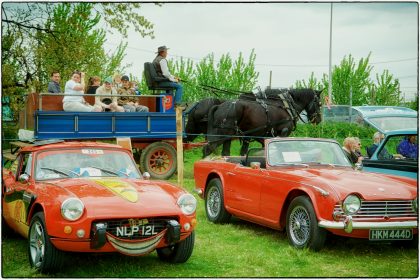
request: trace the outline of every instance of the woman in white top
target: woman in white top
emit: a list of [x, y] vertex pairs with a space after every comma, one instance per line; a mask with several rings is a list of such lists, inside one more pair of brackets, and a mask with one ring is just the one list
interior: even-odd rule
[[66, 82], [65, 87], [65, 92], [64, 90], [65, 95], [63, 99], [63, 107], [64, 111], [71, 112], [101, 112], [102, 108], [99, 106], [93, 106], [86, 102], [83, 96], [79, 96], [82, 94], [85, 87], [84, 82], [84, 73], [77, 70], [73, 72], [70, 80]]
[[[112, 79], [113, 78], [109, 77], [104, 80], [104, 84], [101, 86], [97, 88], [95, 96], [95, 106], [100, 106], [104, 111], [119, 112], [123, 112], [125, 111], [123, 107], [122, 106], [118, 106], [117, 99], [117, 93], [115, 89], [112, 85]], [[107, 96], [103, 96], [103, 95], [107, 95]]]

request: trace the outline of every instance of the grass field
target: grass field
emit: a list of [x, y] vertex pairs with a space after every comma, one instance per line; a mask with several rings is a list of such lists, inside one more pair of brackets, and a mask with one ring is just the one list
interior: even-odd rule
[[[381, 277], [412, 278], [418, 276], [418, 250], [413, 248], [402, 248], [392, 244], [380, 243], [370, 243], [364, 240], [351, 239], [332, 236], [328, 236], [325, 248], [318, 252], [314, 252], [307, 250], [297, 250], [289, 246], [285, 233], [266, 228], [233, 218], [230, 224], [216, 225], [207, 221], [205, 214], [203, 201], [198, 198], [196, 240], [193, 254], [185, 264], [174, 265], [161, 262], [155, 253], [142, 257], [129, 257], [118, 254], [69, 254], [65, 265], [61, 272], [51, 275], [39, 274], [29, 267], [27, 252], [27, 240], [17, 236], [2, 238], [2, 277], [9, 277], [162, 277], [353, 277]], [[201, 156], [201, 150], [194, 150], [185, 152], [185, 188], [190, 192], [194, 189], [193, 170], [193, 163]], [[237, 143], [233, 146], [234, 154], [239, 149]]]

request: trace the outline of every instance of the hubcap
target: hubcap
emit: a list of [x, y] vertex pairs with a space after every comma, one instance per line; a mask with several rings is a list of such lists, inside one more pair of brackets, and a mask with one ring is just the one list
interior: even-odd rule
[[207, 212], [210, 217], [214, 218], [219, 214], [221, 203], [220, 193], [218, 189], [215, 187], [211, 187], [208, 194], [207, 199]]
[[169, 153], [168, 153], [164, 150], [156, 150], [155, 152], [151, 154], [149, 161], [150, 172], [151, 171], [157, 174], [165, 174], [171, 168], [173, 163], [171, 162], [173, 161]]
[[45, 243], [44, 230], [42, 225], [39, 221], [35, 221], [31, 228], [29, 239], [30, 252], [30, 256], [33, 264], [37, 269], [41, 266], [44, 259], [45, 249]]
[[289, 229], [289, 233], [291, 238], [296, 245], [300, 246], [305, 245], [308, 241], [310, 237], [310, 218], [308, 213], [306, 209], [301, 206], [296, 206], [292, 211], [289, 218], [290, 220]]

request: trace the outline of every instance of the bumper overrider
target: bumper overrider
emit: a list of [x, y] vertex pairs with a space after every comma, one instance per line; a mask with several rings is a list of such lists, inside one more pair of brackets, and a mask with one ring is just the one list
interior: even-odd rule
[[332, 229], [343, 229], [345, 232], [350, 233], [356, 229], [361, 229], [365, 230], [372, 229], [411, 229], [418, 228], [418, 223], [416, 220], [410, 221], [393, 221], [373, 222], [369, 222], [353, 221], [352, 216], [346, 216], [343, 221], [326, 221], [328, 220], [319, 221], [318, 226], [323, 228]]
[[90, 246], [93, 249], [99, 249], [105, 245], [107, 241], [120, 253], [132, 256], [137, 256], [147, 254], [154, 250], [163, 238], [165, 238], [168, 245], [171, 245], [179, 241], [181, 236], [181, 227], [179, 223], [175, 220], [168, 220], [166, 226], [167, 227], [157, 234], [148, 238], [132, 240], [128, 239], [119, 238], [106, 231], [107, 227], [106, 223], [98, 223], [93, 225], [92, 232], [92, 236]]

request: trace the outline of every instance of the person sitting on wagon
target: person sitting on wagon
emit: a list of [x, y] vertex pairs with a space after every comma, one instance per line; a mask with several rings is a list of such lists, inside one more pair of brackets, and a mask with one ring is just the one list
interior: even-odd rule
[[81, 94], [83, 94], [84, 87], [84, 73], [77, 70], [73, 72], [70, 80], [66, 82], [65, 87], [65, 95], [63, 99], [63, 107], [64, 111], [71, 112], [99, 112], [103, 109], [99, 106], [93, 106], [86, 102]]
[[91, 76], [93, 77], [89, 78], [88, 85], [86, 90], [86, 94], [96, 94], [97, 87], [98, 89], [99, 87], [101, 82], [101, 78], [97, 76]]
[[[109, 77], [104, 80], [104, 84], [97, 89], [96, 92], [95, 101], [95, 105], [97, 105], [101, 107], [104, 111], [119, 112], [124, 112], [124, 108], [120, 106], [118, 106], [117, 101], [117, 94], [116, 90], [112, 86], [112, 79], [113, 78]], [[107, 95], [107, 96], [103, 96], [103, 95]]]
[[180, 77], [175, 77], [169, 72], [168, 63], [166, 59], [168, 53], [167, 52], [168, 48], [165, 46], [160, 46], [158, 49], [157, 55], [152, 63], [154, 64], [157, 74], [161, 77], [165, 77], [170, 81], [158, 82], [159, 86], [166, 87], [170, 87], [175, 89], [175, 106], [179, 106], [184, 107], [186, 103], [182, 103], [183, 88], [180, 82]]
[[118, 99], [118, 105], [123, 107], [126, 113], [127, 112], [147, 112], [149, 111], [148, 107], [138, 104], [138, 98], [133, 88], [131, 87], [128, 76], [124, 75], [121, 79], [122, 83], [122, 87], [117, 90], [118, 95], [133, 95], [132, 97], [130, 96], [119, 96]]
[[416, 142], [417, 138], [416, 135], [410, 135], [404, 138], [400, 143], [397, 148], [397, 152], [403, 156], [407, 158], [416, 159], [418, 158], [418, 147]]
[[60, 73], [56, 71], [53, 71], [51, 74], [51, 80], [48, 85], [48, 92], [51, 93], [61, 93], [62, 91], [59, 84], [60, 80]]

